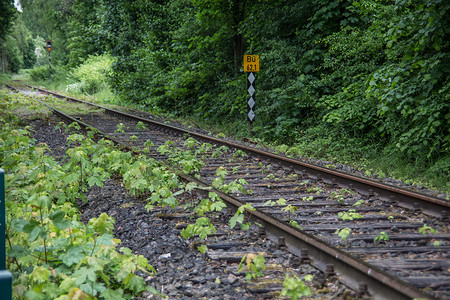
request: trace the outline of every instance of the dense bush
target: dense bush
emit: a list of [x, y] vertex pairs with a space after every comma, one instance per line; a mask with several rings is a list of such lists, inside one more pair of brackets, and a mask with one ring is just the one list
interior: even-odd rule
[[30, 78], [35, 81], [44, 81], [48, 79], [50, 75], [48, 66], [41, 66], [33, 68], [29, 72]]
[[[174, 0], [163, 6], [157, 2], [133, 3], [102, 0], [105, 11], [102, 28], [112, 34], [107, 43], [117, 58], [111, 77], [112, 87], [125, 99], [163, 108], [178, 115], [195, 115], [207, 121], [217, 123], [232, 122], [245, 124], [245, 77], [238, 71], [242, 53], [261, 54], [261, 69], [257, 82], [257, 113], [255, 128], [257, 134], [268, 140], [294, 144], [303, 138], [302, 132], [314, 125], [327, 130], [320, 130], [331, 137], [339, 135], [350, 142], [354, 137], [400, 153], [412, 161], [433, 162], [449, 150], [448, 126], [449, 69], [445, 67], [449, 62], [449, 3], [437, 0], [421, 0], [389, 2], [360, 0], [351, 2], [334, 0], [286, 1], [244, 3], [237, 0], [227, 2]], [[133, 26], [123, 28], [120, 24], [133, 21]], [[147, 22], [150, 14], [153, 22]]]
[[66, 90], [71, 91], [81, 92], [89, 94], [94, 94], [98, 92], [107, 87], [106, 76], [109, 74], [112, 60], [107, 54], [102, 56], [90, 56], [84, 63], [73, 69], [69, 72], [68, 77], [69, 81], [74, 82], [66, 86]]

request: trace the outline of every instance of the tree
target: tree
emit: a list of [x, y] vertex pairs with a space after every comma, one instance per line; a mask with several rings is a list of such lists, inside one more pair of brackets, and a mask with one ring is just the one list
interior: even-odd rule
[[17, 11], [14, 6], [14, 1], [10, 0], [2, 0], [4, 1], [0, 1], [0, 40], [3, 39], [10, 30], [12, 26]]
[[3, 1], [0, 1], [0, 49], [1, 71], [4, 72], [8, 71], [8, 65], [11, 65], [12, 62], [8, 62], [8, 57], [10, 56], [10, 52], [7, 44], [6, 36], [10, 31], [16, 14], [16, 10], [14, 6], [14, 1], [7, 0]]

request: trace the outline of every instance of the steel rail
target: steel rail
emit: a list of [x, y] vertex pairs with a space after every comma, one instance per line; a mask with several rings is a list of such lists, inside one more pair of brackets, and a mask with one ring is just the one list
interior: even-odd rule
[[362, 194], [369, 195], [377, 193], [382, 199], [395, 203], [399, 206], [413, 210], [420, 210], [425, 214], [441, 218], [448, 218], [450, 214], [450, 201], [446, 201], [441, 199], [383, 183], [327, 168], [295, 159], [260, 150], [255, 148], [246, 146], [220, 139], [156, 121], [135, 116], [112, 109], [93, 103], [66, 96], [43, 89], [34, 87], [27, 85], [28, 87], [48, 93], [60, 98], [65, 98], [71, 100], [98, 107], [115, 114], [119, 114], [128, 118], [136, 119], [143, 122], [160, 126], [205, 140], [228, 146], [233, 147], [260, 157], [270, 161], [275, 165], [281, 165], [299, 172], [305, 173], [323, 180], [327, 183], [336, 184], [342, 187], [351, 188], [356, 190]]
[[[278, 219], [259, 210], [245, 210], [262, 223], [270, 238], [276, 242], [280, 242], [280, 237], [284, 238], [284, 243], [289, 249], [293, 253], [299, 256], [307, 250], [309, 255], [313, 258], [310, 263], [326, 273], [327, 266], [332, 265], [334, 270], [343, 280], [346, 284], [355, 289], [367, 286], [367, 290], [374, 299], [435, 299], [430, 295], [426, 294], [409, 284], [385, 272], [380, 269], [350, 255], [341, 250], [331, 246], [327, 243], [316, 238], [283, 222]], [[61, 97], [91, 105], [93, 105], [126, 117], [159, 125], [184, 133], [188, 133], [201, 138], [215, 141], [215, 142], [232, 146], [236, 144], [193, 132], [176, 127], [145, 119], [110, 109], [84, 101], [59, 95]], [[211, 188], [224, 200], [235, 207], [239, 207], [244, 203], [238, 199], [215, 189]], [[36, 99], [58, 114], [71, 121], [76, 122], [85, 127], [92, 127], [53, 108], [39, 100]], [[184, 174], [178, 173], [179, 176], [185, 180], [198, 183], [199, 185], [206, 186], [210, 186], [199, 179]], [[119, 144], [133, 151], [131, 147], [115, 139], [108, 136], [108, 134], [100, 131], [99, 133]], [[265, 152], [257, 150], [271, 158], [273, 154], [267, 155]], [[244, 146], [238, 145], [242, 150]], [[252, 152], [258, 149], [251, 149]], [[285, 159], [292, 160], [284, 157], [280, 157]]]

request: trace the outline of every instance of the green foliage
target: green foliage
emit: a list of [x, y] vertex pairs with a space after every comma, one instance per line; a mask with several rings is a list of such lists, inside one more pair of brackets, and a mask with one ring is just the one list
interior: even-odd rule
[[[122, 248], [118, 252], [117, 247], [120, 241], [113, 238], [114, 219], [104, 213], [84, 224], [80, 220], [78, 211], [71, 202], [65, 201], [83, 198], [83, 184], [100, 184], [106, 179], [103, 167], [112, 166], [114, 162], [103, 160], [105, 154], [115, 150], [104, 140], [94, 144], [90, 138], [75, 133], [68, 138], [68, 142], [76, 146], [67, 151], [67, 161], [62, 167], [49, 156], [45, 155], [46, 145], [41, 144], [37, 145], [29, 138], [27, 130], [16, 127], [16, 121], [2, 109], [12, 104], [1, 99], [0, 130], [0, 163], [7, 172], [6, 205], [8, 213], [6, 225], [8, 268], [14, 274], [13, 289], [15, 298], [46, 299], [62, 299], [68, 297], [90, 298], [127, 299], [138, 297], [147, 289], [144, 279], [135, 273], [140, 272], [153, 275], [157, 272], [142, 255], [133, 255], [130, 249]], [[86, 174], [91, 176], [97, 180], [92, 183], [86, 180]]]
[[346, 212], [339, 212], [338, 214], [338, 218], [342, 219], [344, 221], [352, 221], [356, 219], [361, 219], [364, 217], [358, 213], [357, 213], [355, 209], [351, 209]]
[[[409, 175], [422, 173], [427, 180], [446, 186], [450, 167], [448, 153], [449, 70], [445, 67], [450, 59], [448, 51], [449, 5], [441, 0], [420, 0], [392, 2], [359, 0], [350, 2], [330, 0], [286, 1], [201, 1], [183, 0], [157, 1], [93, 0], [83, 1], [38, 0], [23, 2], [23, 22], [32, 34], [34, 47], [41, 49], [45, 39], [51, 36], [54, 44], [52, 59], [73, 68], [67, 89], [78, 92], [94, 93], [106, 86], [105, 77], [115, 94], [122, 100], [155, 111], [193, 118], [202, 124], [222, 126], [221, 131], [241, 135], [249, 135], [246, 123], [246, 75], [241, 72], [242, 53], [261, 54], [261, 70], [257, 75], [255, 136], [260, 140], [282, 144], [287, 156], [304, 155], [330, 159], [338, 158], [343, 162], [374, 158], [398, 161], [397, 174], [390, 174], [378, 168], [375, 173], [402, 176], [406, 168]], [[10, 39], [7, 49], [12, 51], [10, 67], [16, 69], [25, 63], [25, 52], [31, 49], [25, 39]], [[93, 58], [109, 60], [107, 69]], [[38, 60], [38, 64], [46, 64], [46, 52]], [[25, 33], [23, 26], [18, 26], [18, 32]]]
[[[280, 294], [280, 296], [286, 296], [291, 298], [289, 299], [293, 299], [296, 300], [303, 297], [308, 296], [312, 296], [313, 294], [310, 288], [306, 285], [304, 281], [299, 278], [295, 275], [291, 276], [287, 273], [286, 276], [283, 282], [283, 289]], [[312, 280], [312, 276], [310, 275], [306, 275], [304, 280], [306, 281], [310, 281]]]
[[346, 240], [348, 236], [349, 234], [350, 236], [351, 230], [350, 228], [344, 228], [342, 229], [338, 229], [335, 231], [335, 235], [336, 233], [343, 241], [347, 241]]
[[205, 217], [200, 217], [202, 218], [198, 218], [194, 224], [189, 224], [186, 228], [181, 231], [181, 236], [186, 239], [195, 235], [198, 235], [201, 239], [205, 239], [206, 237], [212, 233], [216, 233], [216, 230], [214, 226], [211, 222], [209, 218]]
[[[240, 262], [238, 271], [240, 272], [246, 265], [247, 269], [245, 279], [248, 280], [248, 281], [255, 278], [261, 277], [265, 274], [262, 273], [266, 270], [266, 264], [265, 266], [266, 261], [264, 257], [260, 254], [256, 255], [254, 254], [246, 254], [248, 255], [244, 255]], [[245, 265], [244, 264], [245, 261]]]
[[66, 91], [70, 91], [92, 95], [101, 91], [108, 87], [107, 82], [107, 77], [111, 69], [112, 59], [107, 55], [89, 56], [85, 62], [74, 68], [69, 72], [68, 76], [68, 80], [74, 83], [67, 84]]
[[436, 233], [437, 231], [433, 228], [429, 226], [426, 224], [425, 224], [420, 228], [419, 228], [418, 232], [424, 235], [426, 235], [428, 233]]
[[[245, 117], [245, 75], [235, 72], [240, 68], [242, 52], [260, 54], [262, 63], [257, 82], [257, 116], [254, 126], [255, 135], [266, 140], [290, 145], [297, 143], [287, 154], [327, 155], [328, 150], [347, 148], [351, 157], [365, 157], [368, 149], [384, 150], [390, 155], [397, 154], [416, 167], [431, 166], [441, 159], [449, 147], [446, 129], [448, 125], [448, 69], [444, 67], [448, 61], [448, 4], [442, 1], [427, 0], [393, 3], [382, 1], [362, 1], [342, 2], [329, 0], [273, 2], [258, 1], [245, 4], [241, 1], [224, 2], [172, 0], [163, 5], [156, 1], [142, 2], [112, 1], [102, 0], [101, 29], [108, 34], [106, 45], [116, 58], [110, 78], [113, 88], [125, 101], [133, 101], [149, 107], [157, 107], [175, 114], [196, 116], [203, 121], [227, 126], [230, 132], [244, 132], [245, 126], [242, 121]], [[448, 164], [440, 162], [434, 170], [434, 174], [448, 174]], [[304, 151], [302, 145], [310, 145]]]
[[1, 19], [0, 26], [0, 40], [2, 40], [11, 29], [15, 17], [17, 12], [12, 1], [3, 1], [1, 2], [0, 3], [0, 21]]
[[245, 214], [244, 216], [245, 210], [255, 210], [251, 204], [250, 203], [246, 203], [248, 204], [241, 205], [237, 210], [235, 214], [231, 217], [229, 221], [230, 225], [230, 228], [234, 228], [238, 223], [241, 224], [241, 229], [249, 229], [249, 225], [251, 224], [245, 223], [244, 224], [244, 220]]
[[269, 200], [264, 203], [264, 206], [270, 206], [268, 205], [272, 206], [277, 205], [282, 206], [286, 205], [286, 201], [287, 202], [284, 198], [280, 198], [276, 201]]
[[[187, 150], [183, 150], [175, 146], [172, 141], [168, 141], [163, 145], [159, 146], [157, 150], [160, 153], [168, 156], [168, 161], [170, 165], [179, 169], [183, 172], [187, 174], [194, 173], [198, 173], [200, 169], [204, 164], [202, 160], [202, 153], [205, 149], [203, 147], [197, 148], [191, 147]], [[184, 144], [189, 144], [189, 138]]]
[[375, 243], [380, 242], [389, 241], [389, 236], [386, 232], [382, 231], [380, 232], [375, 236], [374, 241]]

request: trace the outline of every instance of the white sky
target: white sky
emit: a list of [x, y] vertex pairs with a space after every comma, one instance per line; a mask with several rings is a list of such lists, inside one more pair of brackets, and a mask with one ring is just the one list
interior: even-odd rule
[[18, 10], [21, 12], [22, 12], [22, 9], [20, 4], [20, 0], [15, 0], [15, 6], [17, 9]]

